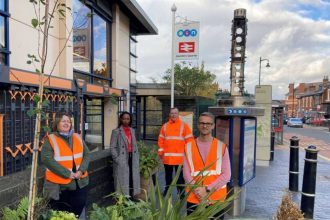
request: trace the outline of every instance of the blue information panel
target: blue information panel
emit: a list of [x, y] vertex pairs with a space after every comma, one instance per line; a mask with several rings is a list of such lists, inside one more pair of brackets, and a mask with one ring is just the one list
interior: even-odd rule
[[242, 186], [246, 184], [248, 182], [255, 177], [256, 163], [256, 118], [242, 118], [241, 121], [241, 126], [240, 149], [240, 154], [239, 171], [240, 169], [239, 176], [239, 185]]

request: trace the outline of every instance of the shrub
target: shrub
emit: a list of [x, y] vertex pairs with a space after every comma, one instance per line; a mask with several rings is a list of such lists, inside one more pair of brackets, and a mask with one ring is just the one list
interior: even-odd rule
[[114, 205], [111, 205], [105, 208], [104, 207], [100, 207], [96, 204], [92, 204], [92, 210], [90, 213], [90, 219], [97, 220], [120, 220], [151, 219], [151, 214], [148, 203], [141, 200], [137, 202], [130, 201], [129, 196], [127, 196], [122, 194], [114, 193], [115, 194], [110, 195], [114, 197], [116, 201]]
[[[128, 196], [115, 193], [111, 195], [114, 196], [116, 201], [115, 204], [107, 207], [100, 207], [93, 203], [93, 209], [90, 214], [90, 219], [97, 220], [149, 220], [207, 220], [209, 216], [212, 216], [229, 206], [237, 195], [237, 193], [230, 196], [223, 202], [219, 201], [209, 207], [206, 200], [199, 205], [194, 212], [187, 216], [186, 217], [184, 208], [188, 194], [183, 197], [177, 195], [174, 201], [172, 198], [177, 180], [178, 180], [181, 167], [180, 167], [165, 196], [163, 196], [158, 181], [155, 186], [151, 185], [151, 189], [146, 202], [141, 200], [134, 202], [130, 200]], [[195, 185], [190, 185], [193, 191], [198, 186], [199, 182]]]
[[289, 192], [288, 192], [283, 196], [281, 204], [277, 211], [276, 216], [273, 218], [276, 220], [284, 220], [293, 219], [300, 220], [304, 219], [304, 217], [301, 211], [296, 204], [292, 201], [291, 196]]
[[142, 141], [137, 142], [139, 153], [140, 173], [145, 179], [148, 179], [151, 175], [153, 170], [159, 166], [160, 162], [160, 160], [158, 154], [158, 147], [154, 145], [150, 146], [146, 146], [146, 144]]

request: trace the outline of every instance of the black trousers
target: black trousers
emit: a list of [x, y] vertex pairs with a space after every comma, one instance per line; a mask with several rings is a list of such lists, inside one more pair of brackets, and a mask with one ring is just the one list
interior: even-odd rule
[[87, 188], [89, 187], [79, 188], [78, 185], [76, 190], [67, 190], [61, 191], [59, 200], [50, 200], [49, 203], [50, 208], [54, 210], [65, 211], [73, 213], [76, 215], [80, 216], [84, 207], [85, 207], [86, 203], [88, 189]]
[[130, 151], [129, 156], [129, 162], [128, 160], [129, 168], [129, 193], [131, 198], [133, 198], [134, 194], [133, 180], [132, 167], [132, 154]]
[[[191, 214], [196, 208], [197, 208], [198, 204], [194, 204], [194, 203], [187, 202], [187, 206], [186, 207], [187, 211], [187, 215]], [[223, 220], [224, 218], [224, 213], [225, 212], [221, 211], [219, 212], [213, 216], [208, 216], [208, 218], [217, 219]]]
[[[168, 190], [169, 186], [174, 178], [177, 172], [179, 165], [168, 165], [164, 164], [165, 174], [165, 180], [166, 184], [164, 194], [165, 196]], [[178, 180], [176, 184], [184, 184], [184, 181], [182, 169], [181, 170]], [[183, 196], [184, 188], [183, 186], [177, 186], [177, 191], [179, 196], [179, 193], [182, 197]], [[173, 173], [174, 171], [174, 175]]]

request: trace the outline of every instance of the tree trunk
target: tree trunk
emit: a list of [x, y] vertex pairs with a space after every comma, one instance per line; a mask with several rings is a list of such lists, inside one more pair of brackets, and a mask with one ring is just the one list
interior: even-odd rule
[[41, 70], [39, 76], [39, 92], [38, 90], [39, 99], [37, 105], [37, 109], [34, 139], [33, 148], [33, 154], [30, 181], [29, 198], [28, 215], [27, 220], [33, 220], [34, 216], [35, 200], [37, 192], [37, 176], [38, 160], [39, 142], [40, 138], [41, 122], [41, 117], [42, 105], [44, 85], [44, 69], [46, 57], [46, 48], [48, 39], [48, 35], [47, 31], [48, 27], [49, 5], [49, 0], [46, 0], [45, 5], [45, 15], [44, 32], [42, 49]]

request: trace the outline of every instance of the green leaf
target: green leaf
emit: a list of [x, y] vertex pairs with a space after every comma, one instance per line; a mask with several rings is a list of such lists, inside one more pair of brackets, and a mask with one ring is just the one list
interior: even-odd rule
[[34, 18], [34, 19], [31, 20], [31, 23], [34, 28], [36, 28], [37, 27], [39, 22], [38, 21], [38, 20]]
[[31, 64], [32, 62], [33, 61], [29, 60], [28, 59], [27, 64]]
[[48, 107], [50, 103], [49, 100], [43, 100], [42, 105], [44, 107]]
[[63, 16], [61, 17], [65, 17], [65, 10], [61, 9], [58, 10], [58, 12]]
[[30, 109], [27, 113], [28, 116], [31, 117], [35, 115], [35, 113], [34, 109]]
[[39, 95], [36, 94], [33, 98], [34, 102], [37, 103], [41, 100], [40, 99]]
[[50, 127], [46, 126], [43, 126], [44, 133], [45, 132], [51, 133], [50, 132], [52, 131]]

